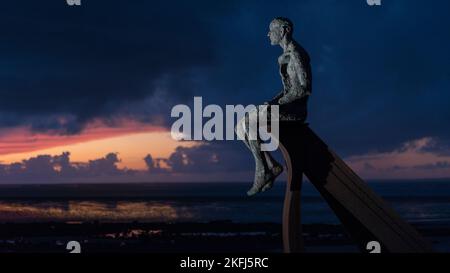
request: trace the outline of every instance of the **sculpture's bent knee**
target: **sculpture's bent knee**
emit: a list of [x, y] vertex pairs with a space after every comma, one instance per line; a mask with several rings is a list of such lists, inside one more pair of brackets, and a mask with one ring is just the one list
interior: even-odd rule
[[242, 118], [242, 119], [238, 121], [236, 126], [235, 129], [236, 135], [237, 135], [239, 140], [245, 140], [245, 118]]

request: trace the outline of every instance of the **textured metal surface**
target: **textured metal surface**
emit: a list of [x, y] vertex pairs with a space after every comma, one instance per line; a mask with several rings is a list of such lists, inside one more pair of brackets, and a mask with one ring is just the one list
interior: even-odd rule
[[[283, 121], [302, 121], [306, 120], [308, 98], [311, 93], [312, 79], [310, 62], [310, 58], [306, 50], [302, 47], [292, 38], [293, 28], [293, 24], [289, 19], [283, 18], [276, 18], [270, 23], [268, 36], [272, 45], [279, 45], [283, 50], [282, 55], [278, 58], [279, 70], [283, 87], [282, 91], [271, 100], [265, 103], [272, 105], [279, 105], [279, 115], [278, 120]], [[282, 169], [281, 165], [273, 159], [269, 153], [261, 151], [261, 141], [257, 140], [249, 140], [247, 130], [248, 124], [255, 121], [258, 117], [258, 112], [250, 114], [238, 122], [236, 129], [237, 133], [252, 153], [255, 160], [255, 175], [252, 188], [246, 194], [253, 195], [271, 188], [276, 177], [281, 173]]]

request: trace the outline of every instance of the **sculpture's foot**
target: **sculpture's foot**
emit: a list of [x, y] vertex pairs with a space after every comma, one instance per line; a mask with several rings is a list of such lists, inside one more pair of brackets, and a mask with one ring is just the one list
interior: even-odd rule
[[261, 192], [264, 192], [272, 188], [275, 180], [283, 171], [283, 167], [281, 165], [277, 165], [271, 169], [272, 175], [273, 173], [273, 178], [265, 185], [264, 186], [261, 190]]
[[277, 165], [272, 168], [269, 172], [267, 172], [262, 175], [258, 175], [258, 171], [254, 182], [254, 183], [252, 187], [247, 193], [248, 196], [252, 196], [260, 192], [263, 192], [271, 188], [272, 188], [274, 180], [283, 172], [283, 168], [281, 165]]

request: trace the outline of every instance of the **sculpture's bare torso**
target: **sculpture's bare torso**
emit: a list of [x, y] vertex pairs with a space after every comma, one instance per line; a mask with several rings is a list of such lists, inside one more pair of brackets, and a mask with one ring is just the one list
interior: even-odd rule
[[[310, 60], [308, 54], [302, 47], [292, 40], [288, 45], [286, 50], [278, 59], [280, 73], [283, 85], [283, 89], [278, 96], [273, 99], [269, 104], [277, 104], [281, 106], [280, 113], [280, 120], [302, 120], [306, 119], [306, 102], [308, 97], [311, 93], [311, 73]], [[302, 105], [298, 103], [302, 98], [305, 102]]]

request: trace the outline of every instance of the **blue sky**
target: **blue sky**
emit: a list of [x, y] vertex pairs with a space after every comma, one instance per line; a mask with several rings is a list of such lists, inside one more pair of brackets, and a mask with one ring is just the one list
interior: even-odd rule
[[[448, 173], [450, 102], [450, 22], [448, 1], [383, 0], [380, 7], [369, 7], [364, 0], [342, 1], [325, 0], [283, 1], [101, 1], [84, 0], [81, 7], [69, 7], [62, 1], [30, 1], [26, 4], [11, 0], [3, 4], [0, 13], [0, 93], [0, 132], [6, 134], [15, 128], [26, 126], [33, 132], [43, 134], [80, 135], [92, 120], [100, 119], [114, 127], [117, 118], [124, 117], [147, 124], [170, 128], [170, 107], [180, 103], [192, 104], [193, 96], [203, 96], [204, 103], [225, 104], [257, 104], [268, 100], [282, 88], [276, 60], [281, 51], [279, 47], [271, 47], [266, 36], [271, 18], [282, 16], [290, 18], [295, 24], [294, 36], [310, 54], [313, 68], [313, 94], [310, 101], [309, 123], [338, 153], [350, 160], [361, 159], [361, 171], [381, 172], [366, 155], [387, 156], [413, 148], [415, 157], [427, 155], [428, 161], [421, 160], [404, 167], [422, 169], [416, 176], [426, 176], [440, 167], [443, 176]], [[228, 151], [218, 171], [229, 171], [241, 166], [227, 166], [229, 154], [252, 170], [252, 159], [242, 143], [212, 143], [213, 147], [203, 148], [208, 155], [215, 146], [219, 152]], [[201, 161], [200, 169], [208, 164]]]

